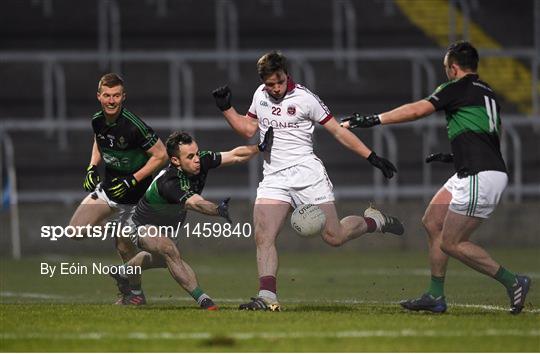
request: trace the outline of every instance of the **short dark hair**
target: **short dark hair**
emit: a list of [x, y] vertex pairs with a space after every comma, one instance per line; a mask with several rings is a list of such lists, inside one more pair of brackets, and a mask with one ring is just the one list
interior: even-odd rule
[[169, 158], [174, 157], [179, 157], [180, 145], [191, 144], [193, 140], [192, 136], [188, 133], [184, 131], [175, 131], [170, 135], [166, 141], [166, 148]]
[[280, 52], [274, 50], [270, 52], [265, 54], [258, 60], [257, 65], [257, 71], [262, 80], [281, 70], [287, 75], [287, 60], [285, 56]]
[[468, 69], [473, 71], [477, 70], [479, 60], [479, 56], [477, 51], [475, 47], [470, 43], [466, 41], [459, 41], [451, 44], [447, 49], [448, 63], [450, 65], [454, 63], [458, 65], [461, 69]]
[[98, 85], [98, 92], [101, 92], [101, 87], [104, 86], [111, 88], [119, 85], [123, 87], [124, 85], [124, 81], [121, 76], [115, 73], [107, 73], [100, 78]]

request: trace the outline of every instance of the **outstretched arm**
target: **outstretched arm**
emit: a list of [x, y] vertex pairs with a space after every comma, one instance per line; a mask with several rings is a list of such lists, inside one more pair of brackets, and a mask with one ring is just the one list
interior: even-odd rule
[[248, 146], [240, 146], [233, 149], [225, 152], [221, 152], [221, 158], [222, 158], [220, 166], [228, 166], [243, 163], [249, 160], [259, 152], [257, 145], [250, 145]]
[[366, 128], [381, 124], [393, 124], [411, 121], [424, 117], [436, 111], [432, 103], [426, 100], [421, 100], [419, 101], [403, 105], [387, 112], [376, 115], [364, 115], [357, 113], [345, 118], [341, 119], [341, 126], [345, 128], [352, 129], [357, 127]]
[[383, 175], [387, 178], [392, 178], [394, 174], [397, 170], [393, 164], [385, 158], [377, 156], [375, 152], [371, 150], [355, 135], [348, 130], [341, 127], [334, 118], [333, 118], [323, 125], [340, 143], [352, 151], [364, 158], [371, 164], [382, 171]]
[[273, 127], [269, 127], [265, 135], [263, 140], [260, 144], [256, 145], [245, 146], [241, 146], [229, 151], [225, 152], [221, 152], [221, 166], [227, 166], [242, 163], [247, 161], [258, 153], [270, 149], [271, 145], [273, 141]]
[[333, 117], [327, 122], [323, 125], [325, 129], [333, 135], [341, 144], [357, 154], [362, 157], [367, 159], [372, 151], [355, 135], [348, 130], [341, 127]]
[[424, 117], [431, 114], [435, 112], [435, 108], [432, 103], [423, 99], [416, 102], [405, 104], [390, 111], [380, 114], [379, 113], [379, 117], [381, 124], [394, 124], [403, 122], [412, 121]]
[[226, 219], [230, 223], [232, 223], [229, 214], [229, 205], [228, 205], [230, 198], [227, 198], [221, 202], [219, 205], [205, 199], [197, 193], [188, 198], [185, 204], [186, 208], [192, 210], [196, 211], [203, 214], [214, 216], [220, 216]]
[[229, 124], [237, 133], [246, 138], [250, 138], [254, 136], [258, 129], [258, 121], [250, 117], [244, 115], [240, 115], [233, 106], [227, 110], [222, 112], [226, 119]]
[[231, 104], [232, 92], [228, 86], [222, 86], [213, 91], [212, 93], [216, 102], [217, 107], [221, 110], [226, 119], [229, 124], [237, 133], [246, 138], [250, 138], [254, 136], [258, 128], [258, 121], [250, 117], [244, 115], [240, 115]]
[[218, 216], [218, 205], [210, 201], [206, 200], [198, 194], [194, 194], [194, 195], [187, 199], [185, 204], [187, 209], [195, 211], [204, 214], [214, 216]]

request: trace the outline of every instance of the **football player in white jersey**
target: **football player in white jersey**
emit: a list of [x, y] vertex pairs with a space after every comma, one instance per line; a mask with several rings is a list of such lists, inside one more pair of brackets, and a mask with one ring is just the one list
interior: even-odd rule
[[234, 130], [239, 134], [247, 138], [253, 137], [259, 129], [262, 138], [269, 127], [273, 127], [274, 133], [273, 145], [264, 153], [264, 177], [257, 190], [257, 197], [254, 208], [254, 220], [259, 280], [259, 294], [248, 303], [240, 305], [240, 309], [280, 311], [280, 307], [277, 299], [276, 280], [278, 261], [277, 251], [275, 245], [276, 238], [291, 208], [303, 204], [317, 204], [326, 215], [326, 224], [322, 233], [323, 241], [332, 246], [340, 246], [350, 240], [369, 232], [387, 232], [402, 236], [404, 231], [402, 224], [397, 218], [386, 215], [374, 208], [366, 209], [363, 216], [348, 216], [339, 220], [334, 203], [333, 186], [320, 159], [313, 152], [313, 133], [315, 123], [323, 125], [340, 143], [368, 161], [374, 166], [380, 169], [386, 178], [391, 178], [396, 170], [391, 162], [378, 156], [347, 129], [341, 127], [321, 100], [306, 88], [293, 82], [287, 72], [286, 58], [279, 52], [273, 51], [262, 56], [257, 63], [258, 73], [263, 83], [255, 91], [251, 105], [246, 115], [239, 114], [231, 104], [231, 91], [226, 85], [213, 91], [216, 104]]

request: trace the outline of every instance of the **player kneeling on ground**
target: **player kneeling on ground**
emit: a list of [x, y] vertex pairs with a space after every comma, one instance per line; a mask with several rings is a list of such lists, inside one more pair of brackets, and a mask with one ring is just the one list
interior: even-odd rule
[[260, 151], [266, 150], [273, 140], [273, 130], [269, 129], [260, 145], [242, 146], [229, 151], [218, 153], [207, 151], [200, 151], [197, 144], [187, 132], [174, 132], [165, 143], [171, 163], [157, 175], [138, 204], [130, 223], [134, 229], [132, 240], [136, 246], [143, 250], [125, 264], [119, 267], [119, 273], [113, 276], [122, 295], [121, 304], [141, 305], [147, 303], [142, 290], [140, 275], [126, 275], [126, 266], [132, 267], [139, 266], [143, 269], [156, 268], [168, 268], [173, 278], [197, 301], [201, 308], [212, 310], [218, 309], [212, 300], [199, 286], [194, 271], [181, 257], [178, 247], [178, 239], [174, 240], [171, 234], [161, 234], [156, 237], [149, 237], [158, 224], [161, 231], [164, 226], [171, 226], [171, 229], [178, 230], [184, 221], [189, 209], [206, 215], [221, 216], [231, 223], [228, 210], [229, 197], [218, 204], [205, 200], [201, 195], [210, 169], [246, 162]]

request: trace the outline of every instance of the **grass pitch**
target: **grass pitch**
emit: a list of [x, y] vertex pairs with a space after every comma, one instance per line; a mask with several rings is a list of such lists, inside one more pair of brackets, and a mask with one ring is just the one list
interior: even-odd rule
[[306, 351], [414, 351], [445, 352], [481, 351], [506, 352], [519, 351], [540, 352], [540, 295], [536, 290], [536, 284], [540, 284], [538, 250], [517, 250], [493, 252], [494, 256], [509, 268], [532, 276], [533, 287], [528, 297], [526, 310], [519, 317], [507, 314], [508, 301], [503, 287], [495, 281], [466, 268], [457, 262], [451, 261], [446, 283], [446, 294], [450, 305], [447, 313], [442, 315], [404, 312], [396, 302], [402, 299], [419, 295], [425, 290], [429, 277], [426, 254], [417, 252], [355, 252], [330, 249], [324, 253], [297, 253], [282, 254], [278, 285], [283, 311], [279, 313], [243, 312], [236, 310], [238, 304], [256, 294], [257, 284], [254, 254], [211, 254], [185, 255], [198, 275], [202, 288], [219, 302], [220, 312], [200, 311], [193, 300], [174, 283], [166, 270], [154, 270], [146, 272], [143, 282], [149, 305], [140, 307], [122, 307], [110, 305], [115, 299], [115, 289], [112, 279], [97, 275], [47, 277], [40, 275], [40, 262], [54, 263], [71, 261], [86, 264], [96, 261], [115, 263], [114, 259], [70, 258], [66, 257], [26, 259], [18, 262], [2, 259], [0, 263], [0, 351]]

